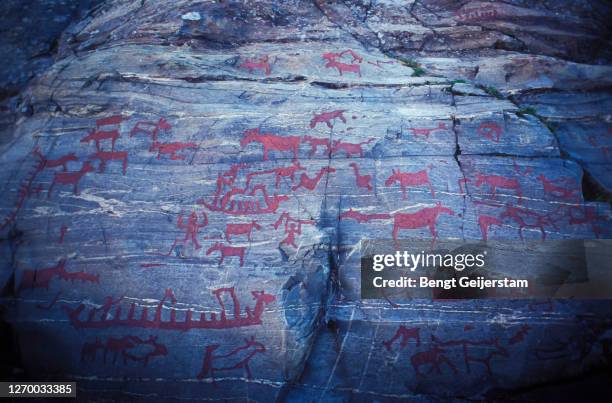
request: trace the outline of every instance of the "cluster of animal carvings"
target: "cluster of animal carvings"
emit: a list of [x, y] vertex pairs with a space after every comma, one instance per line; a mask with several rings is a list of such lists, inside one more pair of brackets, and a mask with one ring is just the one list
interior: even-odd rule
[[[453, 360], [449, 357], [451, 353], [463, 357], [466, 372], [470, 373], [474, 364], [482, 365], [488, 375], [492, 374], [492, 361], [497, 357], [509, 358], [508, 347], [502, 344], [498, 336], [486, 339], [466, 338], [442, 340], [432, 334], [428, 349], [414, 352], [409, 359], [418, 379], [430, 374], [435, 370], [437, 374], [441, 374], [445, 365], [456, 375], [459, 371]], [[388, 352], [393, 352], [397, 345], [397, 351], [409, 348], [409, 341], [414, 339], [414, 345], [417, 349], [421, 347], [420, 327], [408, 328], [400, 324], [393, 336], [388, 340], [381, 342]], [[530, 328], [528, 325], [524, 325], [508, 340], [508, 346], [523, 341]], [[472, 326], [468, 325], [464, 328], [465, 333], [473, 330]], [[428, 368], [428, 372], [422, 372]]]

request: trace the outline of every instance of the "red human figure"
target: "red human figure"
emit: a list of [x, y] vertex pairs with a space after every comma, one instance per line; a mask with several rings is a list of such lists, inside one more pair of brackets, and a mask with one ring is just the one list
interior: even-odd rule
[[314, 178], [309, 178], [306, 173], [302, 173], [301, 175], [299, 184], [295, 185], [291, 188], [294, 191], [301, 187], [311, 191], [314, 190], [323, 176], [323, 175], [335, 172], [335, 169], [331, 167], [323, 167], [315, 176]]
[[397, 182], [398, 182], [402, 190], [402, 196], [404, 200], [408, 200], [407, 188], [410, 186], [419, 186], [426, 185], [429, 187], [432, 197], [435, 198], [435, 193], [429, 179], [428, 173], [425, 169], [414, 173], [404, 173], [399, 170], [392, 169], [392, 174], [385, 182], [385, 186], [390, 186]]
[[332, 144], [332, 148], [331, 153], [335, 154], [341, 151], [346, 152], [346, 158], [350, 158], [354, 154], [358, 155], [363, 158], [364, 154], [362, 147], [364, 145], [366, 145], [375, 140], [375, 138], [371, 138], [365, 142], [355, 143], [349, 143], [343, 142], [339, 140], [334, 140]]
[[580, 198], [577, 192], [577, 189], [568, 189], [565, 187], [557, 185], [557, 183], [562, 182], [566, 184], [571, 186], [572, 182], [571, 178], [560, 178], [551, 180], [542, 174], [537, 177], [539, 181], [540, 180], [543, 186], [545, 194], [560, 198], [564, 200], [573, 201], [578, 201]]
[[244, 137], [241, 139], [240, 144], [242, 148], [253, 142], [257, 142], [263, 145], [264, 155], [264, 161], [268, 160], [269, 151], [293, 151], [293, 160], [297, 162], [299, 145], [301, 141], [301, 138], [297, 136], [279, 136], [269, 133], [261, 134], [259, 128], [249, 129], [244, 131]]
[[355, 175], [356, 183], [358, 187], [365, 188], [370, 192], [373, 188], [371, 182], [372, 176], [370, 175], [360, 175], [359, 170], [359, 168], [357, 164], [353, 162], [353, 163], [349, 164], [353, 169]]
[[79, 141], [83, 143], [88, 143], [92, 141], [95, 141], [97, 151], [102, 151], [100, 143], [103, 140], [111, 140], [111, 151], [114, 151], [114, 147], [116, 140], [121, 136], [118, 130], [105, 131], [92, 129], [87, 136], [84, 137]]
[[198, 145], [194, 143], [184, 143], [180, 142], [164, 143], [154, 142], [149, 151], [158, 151], [157, 159], [160, 159], [162, 154], [166, 154], [169, 155], [171, 160], [184, 160], [186, 156], [182, 155], [175, 154], [181, 150], [193, 148], [198, 148]]
[[251, 172], [247, 174], [246, 187], [248, 188], [251, 180], [254, 176], [261, 175], [271, 174], [275, 174], [275, 188], [278, 189], [282, 177], [289, 177], [293, 183], [296, 171], [301, 171], [306, 169], [302, 166], [301, 166], [299, 162], [294, 162], [292, 166], [286, 167], [281, 167], [263, 171]]
[[478, 126], [477, 132], [480, 136], [488, 139], [495, 142], [499, 142], [501, 135], [503, 131], [501, 127], [497, 124], [493, 122], [483, 122]]
[[435, 131], [442, 130], [446, 130], [447, 128], [445, 124], [446, 123], [440, 122], [437, 127], [433, 128], [411, 128], [409, 129], [412, 133], [414, 137], [416, 137], [420, 135], [426, 137], [424, 138], [428, 138], [431, 133]]
[[404, 348], [407, 346], [410, 339], [414, 339], [418, 348], [420, 345], [420, 328], [411, 328], [409, 329], [402, 325], [400, 325], [394, 335], [391, 339], [387, 341], [383, 341], [383, 344], [389, 352], [390, 350], [391, 352], [393, 343], [399, 338], [401, 337], [400, 348]]
[[226, 246], [219, 242], [217, 242], [210, 247], [206, 252], [206, 255], [209, 255], [216, 251], [220, 252], [221, 256], [219, 264], [223, 264], [225, 257], [239, 257], [240, 261], [240, 267], [242, 267], [244, 262], [244, 256], [246, 248], [242, 247]]
[[238, 347], [225, 354], [214, 355], [214, 352], [221, 346], [218, 344], [213, 344], [206, 347], [203, 362], [202, 369], [197, 376], [198, 379], [203, 379], [209, 375], [215, 382], [215, 371], [228, 371], [238, 369], [245, 369], [247, 374], [248, 379], [252, 379], [252, 374], [249, 364], [251, 360], [254, 356], [266, 352], [265, 346], [255, 340], [254, 335], [250, 338], [245, 340], [245, 344]]
[[325, 65], [326, 68], [336, 68], [341, 76], [343, 76], [343, 72], [352, 72], [358, 74], [359, 78], [361, 75], [360, 64], [348, 64], [340, 62], [336, 60], [329, 60]]
[[[203, 220], [200, 224], [198, 221], [198, 216], [196, 212], [192, 211], [189, 216], [186, 224], [184, 223], [182, 215], [179, 215], [178, 221], [177, 225], [179, 229], [185, 230], [185, 235], [182, 241], [184, 246], [190, 240], [196, 249], [202, 248], [197, 239], [199, 230], [207, 225], [208, 225], [208, 218], [206, 213], [202, 212], [202, 218]], [[178, 242], [176, 239], [169, 253], [171, 253], [174, 248]]]
[[248, 241], [251, 241], [251, 234], [254, 229], [261, 230], [262, 228], [254, 219], [250, 223], [244, 224], [227, 224], [225, 231], [225, 237], [228, 242], [231, 242], [230, 235], [237, 235], [246, 234]]
[[307, 135], [303, 136], [304, 142], [310, 143], [311, 150], [307, 156], [311, 157], [315, 155], [319, 146], [325, 147], [327, 151], [323, 151], [325, 156], [329, 156], [331, 153], [331, 149], [330, 140], [326, 138], [316, 138]]
[[301, 228], [297, 225], [294, 223], [290, 223], [289, 228], [286, 233], [287, 237], [280, 242], [280, 246], [286, 244], [292, 246], [297, 249], [298, 248], [296, 244], [295, 243], [296, 234], [301, 236]]
[[428, 227], [435, 243], [435, 239], [437, 238], [436, 223], [438, 216], [441, 214], [455, 215], [454, 211], [446, 207], [442, 207], [440, 202], [437, 202], [435, 207], [424, 208], [414, 213], [396, 213], [394, 216], [394, 223], [392, 235], [394, 240], [397, 241], [397, 236], [400, 229], [415, 229], [424, 227]]
[[269, 76], [271, 72], [269, 61], [269, 56], [265, 55], [258, 59], [248, 59], [242, 62], [238, 67], [248, 69], [250, 75], [253, 71], [259, 69], [264, 71], [266, 76]]
[[522, 197], [522, 193], [520, 184], [516, 178], [509, 178], [497, 175], [484, 175], [477, 172], [476, 177], [475, 186], [480, 187], [484, 184], [488, 185], [491, 190], [491, 197], [495, 200], [497, 188], [502, 188], [516, 191], [519, 201], [521, 204]]
[[441, 374], [441, 365], [445, 363], [452, 369], [455, 374], [459, 373], [457, 369], [452, 363], [444, 354], [444, 350], [436, 344], [430, 350], [414, 353], [411, 358], [411, 363], [418, 378], [426, 375], [420, 371], [420, 367], [427, 365], [431, 365], [429, 373], [430, 373], [435, 369], [438, 374]]
[[497, 218], [492, 216], [486, 215], [479, 215], [478, 221], [480, 228], [483, 240], [486, 241], [488, 240], [488, 233], [489, 227], [493, 225], [501, 226], [504, 224]]
[[272, 225], [277, 230], [284, 220], [284, 233], [287, 234], [287, 237], [281, 241], [280, 245], [286, 244], [292, 246], [297, 249], [298, 248], [295, 243], [296, 235], [301, 235], [302, 225], [314, 225], [315, 222], [312, 220], [305, 220], [295, 219], [290, 216], [287, 212], [283, 212], [277, 221]]
[[50, 198], [53, 188], [57, 184], [64, 184], [73, 185], [73, 193], [78, 196], [78, 183], [86, 174], [91, 172], [95, 172], [95, 168], [91, 164], [89, 161], [85, 161], [79, 171], [71, 172], [56, 172], [49, 188], [47, 198]]
[[509, 218], [515, 221], [519, 227], [519, 235], [522, 241], [523, 239], [523, 228], [530, 228], [539, 229], [542, 235], [542, 239], [546, 239], [546, 235], [545, 226], [548, 225], [556, 229], [559, 229], [548, 215], [539, 214], [522, 207], [515, 207], [507, 203], [505, 210], [500, 214], [500, 218]]
[[100, 161], [98, 173], [104, 173], [105, 171], [106, 163], [109, 161], [122, 161], [122, 172], [125, 176], [128, 162], [128, 154], [126, 151], [110, 152], [103, 151], [99, 151], [89, 156], [90, 160], [100, 159]]
[[358, 211], [354, 211], [352, 208], [340, 214], [340, 220], [347, 219], [351, 219], [355, 220], [360, 223], [368, 222], [374, 219], [388, 219], [392, 217], [388, 214], [364, 214]]
[[325, 123], [329, 129], [333, 128], [333, 124], [332, 121], [336, 119], [340, 119], [344, 123], [348, 122], [347, 121], [343, 114], [347, 110], [333, 110], [335, 111], [322, 112], [318, 114], [313, 113], [313, 117], [310, 123], [310, 128], [315, 128], [318, 123]]
[[143, 134], [151, 137], [152, 141], [152, 144], [149, 151], [153, 151], [153, 145], [157, 143], [158, 135], [161, 130], [170, 130], [172, 126], [163, 118], [160, 118], [157, 122], [149, 121], [141, 121], [137, 122], [130, 132], [130, 138], [137, 134]]

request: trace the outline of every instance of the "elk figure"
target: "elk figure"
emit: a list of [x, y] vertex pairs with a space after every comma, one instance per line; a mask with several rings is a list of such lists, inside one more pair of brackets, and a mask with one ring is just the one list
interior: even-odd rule
[[47, 198], [50, 198], [53, 188], [57, 184], [64, 184], [73, 185], [73, 193], [78, 196], [78, 183], [86, 174], [91, 172], [95, 172], [95, 167], [91, 165], [90, 161], [85, 161], [79, 171], [71, 172], [55, 172], [53, 180], [49, 188]]
[[428, 176], [428, 172], [426, 170], [422, 170], [414, 173], [407, 173], [401, 172], [398, 168], [397, 170], [393, 169], [392, 174], [385, 182], [385, 186], [390, 186], [397, 182], [400, 186], [402, 190], [402, 196], [404, 200], [408, 200], [408, 195], [407, 188], [411, 186], [420, 186], [427, 185], [433, 198], [435, 198], [435, 193], [432, 186]]

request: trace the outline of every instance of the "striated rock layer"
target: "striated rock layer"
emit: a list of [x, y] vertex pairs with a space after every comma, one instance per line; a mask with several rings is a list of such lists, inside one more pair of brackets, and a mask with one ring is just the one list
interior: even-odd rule
[[585, 239], [610, 237], [610, 54], [606, 22], [610, 6], [603, 2], [537, 2], [361, 1], [218, 2], [114, 0], [105, 3], [62, 34], [55, 63], [18, 96], [13, 130], [2, 138], [0, 218], [5, 316], [15, 333], [25, 374], [35, 379], [64, 377], [79, 382], [79, 395], [94, 398], [172, 400], [193, 399], [347, 401], [494, 398], [579, 376], [608, 365], [612, 303], [587, 301], [425, 301], [396, 297], [379, 301], [360, 301], [360, 240], [393, 238], [394, 217], [407, 212], [434, 216], [434, 227], [425, 224], [399, 230], [398, 237], [481, 239]]

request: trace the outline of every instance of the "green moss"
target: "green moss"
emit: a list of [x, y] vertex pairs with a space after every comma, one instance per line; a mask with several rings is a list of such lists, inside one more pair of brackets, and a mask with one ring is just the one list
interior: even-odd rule
[[420, 64], [413, 59], [398, 57], [398, 60], [404, 65], [409, 67], [413, 69], [412, 77], [420, 77], [426, 75], [426, 72]]
[[494, 87], [490, 86], [485, 86], [487, 87], [482, 87], [482, 90], [486, 92], [486, 93], [499, 99], [505, 99], [503, 95]]
[[456, 79], [458, 80], [453, 80], [452, 79], [451, 84], [466, 84], [467, 82], [467, 81], [462, 79]]
[[517, 115], [521, 117], [525, 116], [526, 115], [531, 115], [537, 117], [538, 117], [536, 110], [532, 107], [526, 107], [528, 108], [523, 108], [516, 112]]

